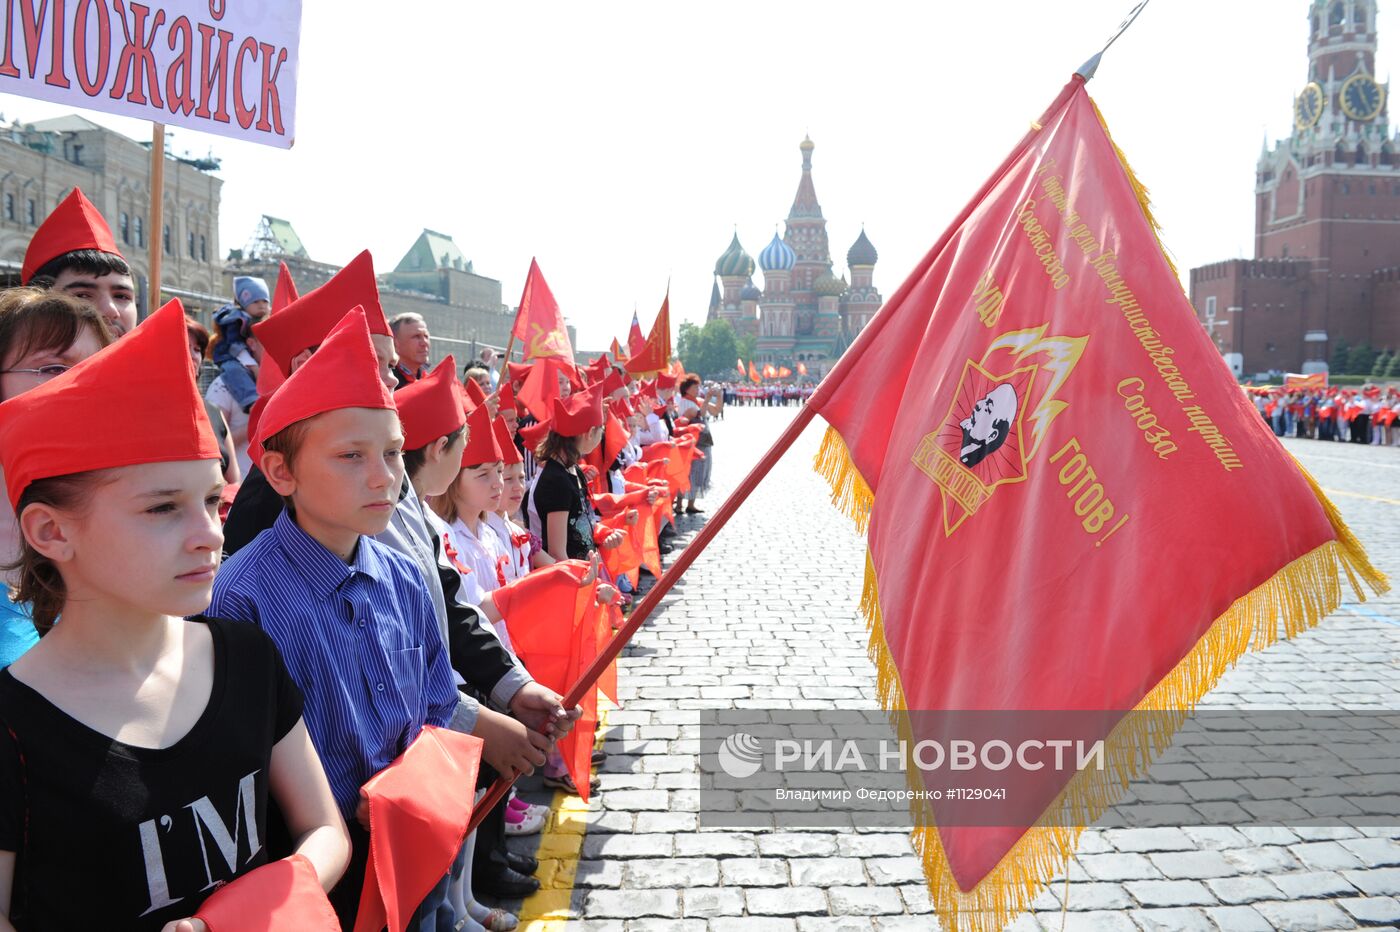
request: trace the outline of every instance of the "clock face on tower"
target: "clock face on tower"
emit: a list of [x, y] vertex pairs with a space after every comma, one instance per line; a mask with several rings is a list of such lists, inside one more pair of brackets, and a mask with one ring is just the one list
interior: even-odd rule
[[1380, 112], [1384, 102], [1384, 90], [1368, 75], [1359, 74], [1351, 77], [1343, 84], [1340, 95], [1341, 108], [1351, 119], [1363, 122], [1373, 120]]
[[1312, 127], [1317, 123], [1321, 115], [1324, 99], [1324, 92], [1318, 83], [1314, 82], [1308, 84], [1298, 96], [1295, 103], [1295, 125], [1301, 131]]

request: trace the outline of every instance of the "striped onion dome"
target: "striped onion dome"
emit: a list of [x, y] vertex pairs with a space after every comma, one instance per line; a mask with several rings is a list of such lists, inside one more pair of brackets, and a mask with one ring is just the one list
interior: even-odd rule
[[777, 271], [790, 271], [794, 266], [796, 259], [795, 252], [775, 233], [772, 240], [761, 252], [759, 258], [759, 265], [764, 272]]
[[755, 268], [753, 259], [745, 252], [739, 241], [736, 233], [733, 238], [730, 245], [717, 261], [715, 268], [715, 274], [721, 277], [747, 277], [751, 276]]
[[874, 246], [867, 237], [863, 227], [859, 236], [848, 252], [847, 257], [848, 266], [873, 266], [877, 262], [878, 254]]

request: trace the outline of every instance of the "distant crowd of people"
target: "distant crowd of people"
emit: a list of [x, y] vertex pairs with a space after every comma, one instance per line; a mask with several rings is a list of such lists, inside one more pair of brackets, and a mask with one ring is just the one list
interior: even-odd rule
[[1251, 387], [1247, 388], [1258, 411], [1276, 435], [1332, 441], [1395, 447], [1400, 445], [1400, 429], [1395, 426], [1400, 413], [1400, 388], [1371, 385], [1358, 389], [1337, 388], [1295, 389], [1268, 387]]
[[787, 406], [804, 404], [816, 389], [813, 383], [768, 383], [757, 385], [747, 382], [721, 382], [720, 387], [722, 391], [725, 404], [745, 406]]

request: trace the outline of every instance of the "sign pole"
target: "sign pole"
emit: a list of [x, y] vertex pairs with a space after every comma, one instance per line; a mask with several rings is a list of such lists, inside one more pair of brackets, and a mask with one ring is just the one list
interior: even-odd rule
[[148, 247], [149, 262], [148, 315], [154, 313], [160, 307], [161, 279], [161, 268], [164, 244], [163, 227], [163, 201], [165, 125], [156, 121], [152, 126], [152, 139], [149, 189], [151, 196], [149, 216], [150, 222], [148, 243], [155, 244]]

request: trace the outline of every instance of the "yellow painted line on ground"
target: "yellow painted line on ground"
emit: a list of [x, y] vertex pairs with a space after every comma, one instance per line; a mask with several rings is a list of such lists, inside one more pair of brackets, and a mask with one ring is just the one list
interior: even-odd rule
[[1316, 459], [1347, 464], [1353, 466], [1371, 467], [1393, 469], [1400, 469], [1400, 464], [1389, 464], [1364, 461], [1309, 452], [1307, 449], [1300, 450], [1301, 456], [1295, 455], [1300, 459]]
[[[519, 916], [518, 932], [562, 932], [571, 915], [571, 902], [583, 840], [586, 835], [588, 806], [578, 797], [560, 790], [555, 793], [546, 824], [541, 834], [540, 845], [535, 854], [540, 866], [535, 876], [540, 880], [540, 888], [523, 901]], [[600, 708], [596, 739], [599, 746], [607, 724], [608, 710]]]
[[1400, 506], [1400, 500], [1341, 490], [1333, 489], [1323, 489], [1328, 494], [1356, 498], [1379, 502], [1387, 504]]

